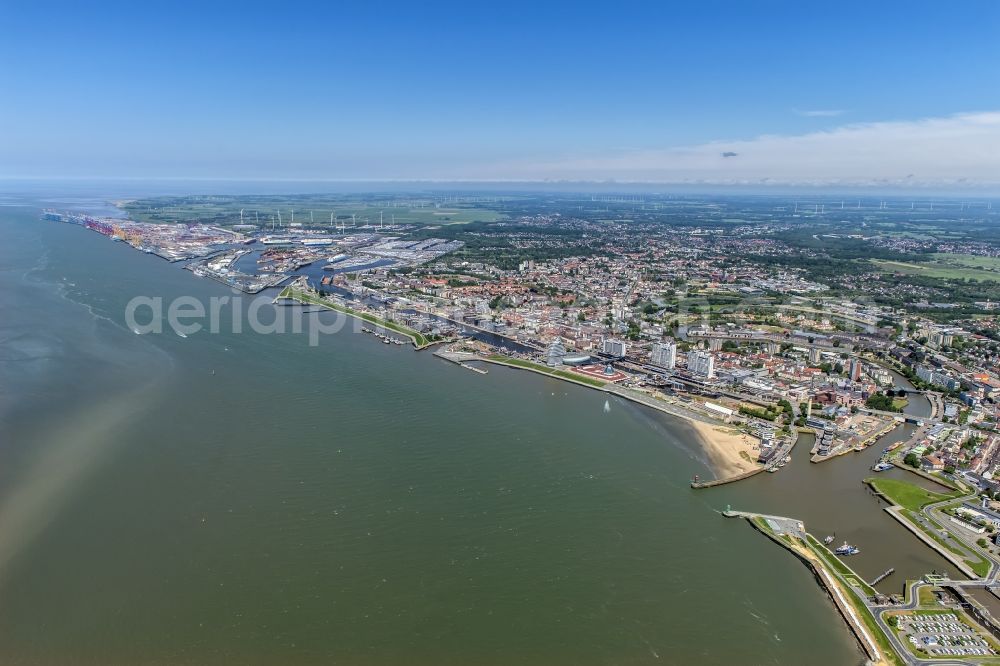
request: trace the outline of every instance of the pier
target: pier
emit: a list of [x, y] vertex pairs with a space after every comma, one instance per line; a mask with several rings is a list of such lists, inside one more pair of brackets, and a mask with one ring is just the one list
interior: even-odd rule
[[765, 471], [769, 468], [761, 466], [733, 476], [705, 481], [697, 480], [693, 480], [690, 485], [694, 489], [708, 488], [728, 484], [748, 478]]
[[875, 587], [876, 585], [895, 572], [895, 568], [891, 567], [884, 572], [869, 583], [870, 587]]

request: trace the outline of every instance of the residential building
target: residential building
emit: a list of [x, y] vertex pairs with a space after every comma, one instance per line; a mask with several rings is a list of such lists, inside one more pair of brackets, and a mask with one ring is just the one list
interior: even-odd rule
[[715, 377], [714, 357], [711, 353], [699, 351], [693, 351], [688, 354], [687, 361], [688, 371], [694, 375], [710, 379]]
[[653, 343], [652, 348], [651, 363], [656, 366], [671, 370], [675, 368], [676, 362], [677, 345], [672, 341], [662, 343]]

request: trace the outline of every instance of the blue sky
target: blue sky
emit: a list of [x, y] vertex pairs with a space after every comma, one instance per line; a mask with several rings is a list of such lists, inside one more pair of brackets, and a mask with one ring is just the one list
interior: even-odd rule
[[793, 2], [517, 3], [217, 3], [151, 2], [68, 4], [0, 0], [0, 176], [50, 176], [371, 179], [608, 179], [693, 182], [910, 182], [921, 184], [1000, 181], [1000, 2]]

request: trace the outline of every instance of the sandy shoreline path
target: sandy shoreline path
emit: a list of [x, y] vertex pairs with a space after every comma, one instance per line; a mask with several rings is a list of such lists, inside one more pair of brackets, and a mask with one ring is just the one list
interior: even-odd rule
[[732, 426], [715, 425], [695, 420], [687, 420], [688, 424], [695, 430], [702, 442], [702, 446], [709, 458], [712, 468], [720, 479], [738, 475], [762, 467], [756, 462], [759, 453], [755, 448], [755, 439]]

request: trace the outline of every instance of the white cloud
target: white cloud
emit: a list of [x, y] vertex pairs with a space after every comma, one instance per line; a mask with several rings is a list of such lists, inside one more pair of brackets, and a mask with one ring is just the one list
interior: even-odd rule
[[848, 124], [838, 128], [799, 135], [763, 135], [749, 140], [717, 141], [704, 144], [655, 150], [637, 150], [532, 163], [510, 163], [485, 169], [484, 177], [542, 179], [593, 180], [610, 179], [665, 183], [847, 185], [934, 187], [947, 186], [969, 187], [1000, 184], [1000, 112], [982, 112], [916, 120]]
[[806, 117], [834, 117], [842, 115], [847, 112], [844, 110], [805, 110], [793, 109], [793, 112], [798, 115]]

